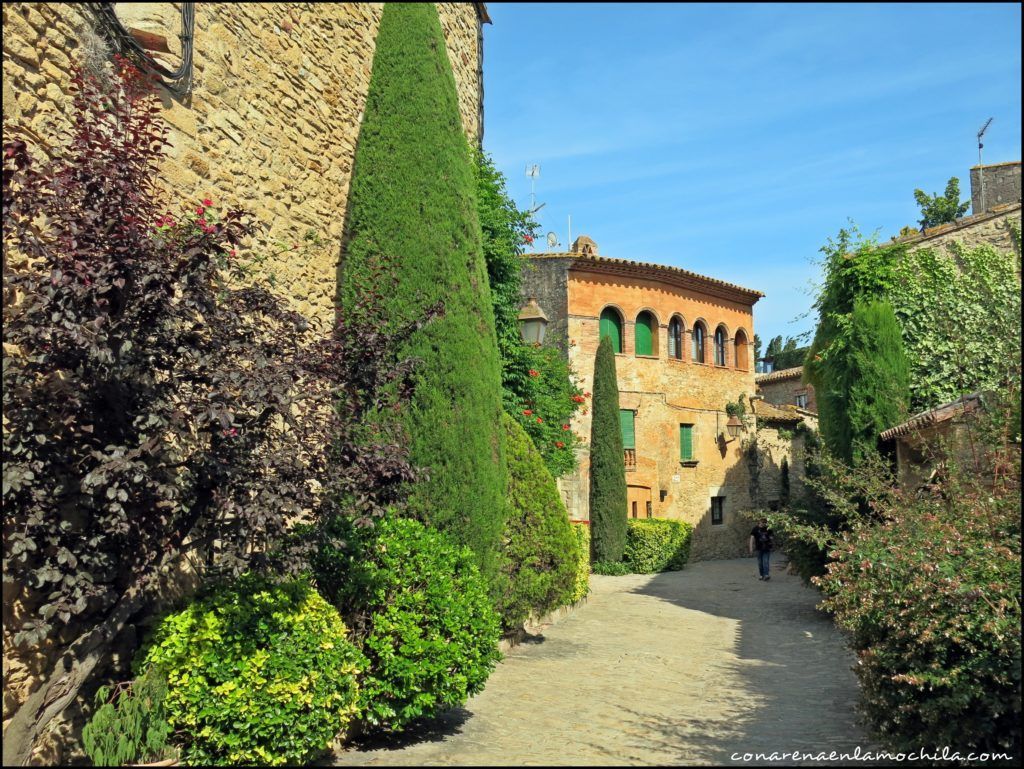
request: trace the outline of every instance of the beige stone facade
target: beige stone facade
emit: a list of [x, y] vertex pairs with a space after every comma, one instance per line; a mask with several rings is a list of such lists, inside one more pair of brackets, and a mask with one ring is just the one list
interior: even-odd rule
[[[203, 197], [213, 198], [216, 210], [240, 208], [252, 214], [262, 228], [250, 244], [253, 254], [270, 255], [266, 267], [295, 308], [321, 323], [330, 323], [352, 165], [368, 86], [383, 3], [196, 3], [193, 85], [184, 99], [160, 91], [171, 145], [159, 179], [170, 207], [193, 205]], [[46, 154], [54, 147], [57, 134], [69, 126], [70, 81], [75, 64], [105, 59], [94, 20], [79, 3], [5, 3], [3, 7], [3, 114], [5, 139], [12, 128], [25, 134], [36, 153]], [[438, 3], [438, 10], [456, 83], [463, 124], [471, 144], [479, 144], [482, 130], [482, 23], [488, 21], [483, 3]], [[4, 722], [47, 673], [60, 647], [51, 642], [23, 653], [14, 650], [10, 639], [20, 620], [19, 586], [4, 583]], [[180, 52], [180, 3], [118, 3], [115, 10], [124, 26], [165, 37], [171, 53], [155, 54], [174, 69]], [[63, 739], [43, 739], [36, 761], [61, 764]], [[309, 230], [320, 236], [322, 246], [308, 245], [304, 237]]]
[[955, 243], [970, 249], [982, 245], [988, 245], [1001, 250], [1019, 253], [1019, 244], [1015, 242], [1013, 234], [1014, 226], [1019, 233], [1021, 225], [1021, 202], [996, 205], [992, 210], [979, 214], [964, 217], [953, 222], [930, 228], [921, 233], [899, 238], [899, 242], [907, 244], [911, 250], [926, 248], [951, 249]]
[[792, 405], [806, 410], [813, 413], [817, 413], [817, 405], [813, 385], [803, 382], [803, 367], [800, 366], [757, 375], [755, 379], [758, 392], [768, 403], [780, 406]]
[[[793, 439], [780, 437], [774, 425], [758, 425], [757, 417], [748, 411], [747, 423], [739, 438], [728, 437], [726, 404], [755, 395], [753, 356], [753, 306], [761, 293], [674, 268], [599, 257], [596, 242], [583, 236], [568, 253], [532, 255], [530, 267], [524, 271], [524, 302], [533, 297], [549, 319], [549, 341], [563, 349], [585, 392], [591, 391], [602, 313], [612, 308], [621, 319], [622, 352], [615, 356], [621, 409], [634, 411], [635, 451], [626, 450], [627, 517], [681, 519], [694, 524], [693, 557], [729, 557], [742, 553], [750, 527], [746, 513], [769, 502], [759, 486], [759, 478], [771, 476], [773, 469], [761, 467], [766, 461], [775, 466], [794, 451]], [[577, 471], [558, 481], [572, 519], [589, 519], [589, 452], [585, 445], [579, 450]], [[654, 333], [651, 354], [636, 354], [637, 322], [642, 312], [653, 316]], [[589, 410], [576, 416], [571, 427], [586, 445], [590, 441], [591, 420]], [[674, 319], [682, 325], [680, 357], [670, 355], [669, 329]], [[693, 332], [700, 323], [705, 331], [705, 359], [694, 360]], [[715, 362], [714, 333], [721, 327], [726, 344], [724, 365]], [[683, 425], [690, 428], [692, 455], [684, 459], [681, 445]], [[712, 521], [712, 507], [721, 506], [721, 521]]]
[[[264, 229], [251, 244], [256, 253], [281, 252], [266, 263], [281, 290], [308, 316], [330, 322], [352, 162], [368, 86], [382, 3], [196, 3], [193, 89], [183, 100], [163, 93], [164, 116], [171, 126], [169, 156], [161, 174], [172, 207], [211, 197], [218, 209], [241, 208], [253, 214]], [[67, 126], [68, 93], [72, 69], [95, 40], [95, 25], [79, 3], [13, 3], [3, 5], [3, 117], [5, 126], [27, 126], [34, 145], [49, 147], [57, 129]], [[472, 143], [480, 142], [482, 126], [482, 25], [487, 13], [480, 3], [438, 3], [456, 83], [464, 126]], [[156, 55], [172, 67], [178, 65], [179, 3], [118, 3], [115, 9], [124, 26], [164, 36], [172, 53]], [[311, 229], [323, 239], [321, 247], [307, 247], [303, 237]]]

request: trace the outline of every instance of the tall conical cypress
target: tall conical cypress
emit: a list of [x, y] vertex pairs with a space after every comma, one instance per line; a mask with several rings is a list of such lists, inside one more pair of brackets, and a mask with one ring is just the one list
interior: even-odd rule
[[850, 443], [847, 457], [856, 464], [879, 448], [879, 433], [897, 424], [906, 418], [910, 396], [909, 375], [909, 363], [903, 347], [900, 327], [891, 305], [885, 300], [857, 300], [851, 316], [851, 331], [846, 371], [848, 390], [846, 414], [849, 426]]
[[385, 294], [382, 326], [423, 317], [425, 309], [439, 300], [444, 304], [444, 315], [416, 333], [404, 353], [421, 359], [413, 402], [402, 418], [408, 429], [412, 460], [430, 473], [414, 490], [409, 508], [412, 515], [448, 532], [474, 550], [484, 575], [494, 576], [505, 507], [506, 469], [501, 439], [501, 383], [495, 329], [475, 198], [475, 170], [460, 116], [454, 80], [435, 4], [386, 3], [382, 13], [368, 95], [353, 169], [344, 244], [339, 273], [339, 303], [343, 311], [383, 264], [385, 284], [372, 287]]
[[622, 560], [627, 530], [627, 495], [615, 360], [610, 338], [603, 337], [596, 353], [592, 399], [592, 418], [590, 448], [590, 520], [592, 560], [596, 562], [617, 562]]

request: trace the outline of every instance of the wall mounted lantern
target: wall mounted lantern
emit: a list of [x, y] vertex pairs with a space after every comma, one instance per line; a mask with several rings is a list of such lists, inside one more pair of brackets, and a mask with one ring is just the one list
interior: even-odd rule
[[529, 302], [522, 309], [518, 315], [523, 341], [530, 344], [539, 344], [543, 342], [548, 319], [539, 306], [534, 298], [530, 298]]
[[728, 433], [731, 438], [735, 438], [739, 436], [742, 431], [744, 426], [742, 420], [737, 415], [731, 415], [726, 424], [726, 428]]

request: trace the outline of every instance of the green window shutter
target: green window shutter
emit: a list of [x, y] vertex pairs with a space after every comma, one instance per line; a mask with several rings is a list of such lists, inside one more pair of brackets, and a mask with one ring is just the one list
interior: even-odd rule
[[688, 461], [693, 459], [692, 433], [693, 429], [693, 425], [685, 424], [680, 424], [680, 459], [683, 461]]
[[652, 355], [653, 351], [652, 332], [650, 314], [644, 313], [637, 318], [635, 326], [635, 355]]
[[620, 423], [624, 449], [635, 449], [635, 434], [634, 423], [635, 411], [624, 409], [620, 411]]
[[611, 338], [612, 345], [614, 353], [622, 353], [621, 332], [619, 318], [613, 310], [606, 310], [601, 314], [599, 328], [599, 340], [607, 336]]

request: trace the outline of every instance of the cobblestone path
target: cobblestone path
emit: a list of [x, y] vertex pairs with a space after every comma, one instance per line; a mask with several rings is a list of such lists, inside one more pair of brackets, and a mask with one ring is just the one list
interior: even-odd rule
[[[592, 576], [590, 599], [573, 613], [507, 653], [482, 692], [461, 708], [396, 740], [364, 743], [333, 757], [335, 765], [572, 765], [659, 764], [764, 765], [771, 762], [733, 760], [732, 754], [780, 751], [867, 751], [872, 747], [855, 722], [856, 679], [851, 670], [853, 659], [829, 619], [814, 609], [820, 595], [784, 571], [784, 558], [775, 557], [770, 582], [758, 582], [754, 558], [694, 563], [681, 572], [617, 577]], [[788, 759], [779, 763], [815, 763]]]

